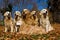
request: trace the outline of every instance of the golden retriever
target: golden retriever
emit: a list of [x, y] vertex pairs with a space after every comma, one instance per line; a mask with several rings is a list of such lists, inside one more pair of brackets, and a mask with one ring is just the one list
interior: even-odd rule
[[29, 10], [27, 9], [23, 9], [22, 15], [23, 19], [26, 24], [31, 25], [32, 24], [32, 20], [30, 19], [31, 15]]
[[50, 23], [48, 15], [48, 10], [46, 9], [42, 9], [40, 12], [40, 17], [41, 15], [40, 20], [40, 22], [41, 26], [45, 29], [47, 33], [52, 30], [53, 30], [53, 28]]
[[10, 28], [12, 33], [13, 31], [13, 27], [14, 29], [13, 22], [11, 15], [11, 12], [8, 11], [4, 13], [4, 20], [5, 28], [5, 32], [7, 32]]
[[15, 32], [19, 32], [20, 26], [21, 28], [21, 24], [22, 26], [24, 22], [23, 21], [22, 16], [20, 12], [21, 11], [16, 11], [15, 14], [14, 22], [15, 24]]
[[31, 13], [32, 25], [35, 25], [33, 26], [37, 25], [38, 27], [38, 19], [36, 11], [32, 11]]

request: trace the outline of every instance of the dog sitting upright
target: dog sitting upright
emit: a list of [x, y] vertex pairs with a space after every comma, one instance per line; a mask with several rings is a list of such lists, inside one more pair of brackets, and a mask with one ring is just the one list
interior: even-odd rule
[[32, 25], [35, 25], [33, 26], [38, 25], [38, 19], [36, 11], [32, 11], [31, 13]]
[[23, 25], [23, 21], [22, 16], [20, 12], [21, 11], [16, 11], [15, 14], [14, 23], [15, 21], [15, 32], [19, 32], [20, 26]]
[[23, 19], [26, 24], [31, 25], [32, 24], [32, 20], [30, 18], [31, 15], [29, 10], [27, 9], [23, 9], [22, 15]]
[[44, 30], [45, 29], [47, 33], [52, 30], [53, 30], [53, 28], [50, 23], [48, 15], [48, 13], [47, 9], [42, 9], [40, 13], [41, 18], [40, 19], [40, 23], [43, 28], [44, 26]]
[[11, 15], [11, 12], [8, 11], [4, 13], [4, 20], [5, 28], [5, 32], [7, 32], [10, 28], [12, 33], [13, 31], [13, 27], [14, 29], [13, 22]]

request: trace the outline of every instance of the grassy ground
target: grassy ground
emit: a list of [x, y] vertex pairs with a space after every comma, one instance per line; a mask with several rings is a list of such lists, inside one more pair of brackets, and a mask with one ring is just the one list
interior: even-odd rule
[[57, 24], [52, 24], [53, 28], [54, 26], [55, 31], [52, 31], [47, 34], [41, 34], [43, 35], [39, 34], [35, 34], [37, 35], [32, 34], [32, 35], [21, 34], [17, 33], [13, 33], [7, 32], [8, 33], [3, 32], [4, 28], [4, 26], [0, 26], [0, 40], [60, 40], [60, 24], [56, 23]]

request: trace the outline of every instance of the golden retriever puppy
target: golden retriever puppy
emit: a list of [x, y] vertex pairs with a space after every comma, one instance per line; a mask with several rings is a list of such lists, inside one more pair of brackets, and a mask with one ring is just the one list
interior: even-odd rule
[[10, 28], [12, 33], [13, 31], [13, 26], [14, 28], [13, 23], [13, 21], [11, 16], [11, 12], [8, 11], [4, 13], [4, 20], [5, 28], [5, 32], [7, 32]]
[[44, 30], [45, 29], [47, 33], [52, 30], [53, 30], [53, 28], [50, 23], [48, 15], [48, 13], [47, 9], [42, 9], [40, 13], [41, 18], [40, 19], [40, 23], [43, 28], [44, 26]]
[[31, 14], [30, 16], [30, 11], [27, 9], [23, 9], [22, 15], [23, 19], [24, 20], [26, 24], [31, 25], [32, 24], [32, 20], [30, 18]]
[[37, 25], [38, 27], [38, 19], [36, 11], [32, 11], [31, 13], [32, 25], [35, 25], [33, 26]]
[[21, 26], [22, 24], [23, 26], [23, 21], [22, 16], [20, 12], [21, 11], [16, 11], [15, 14], [14, 22], [15, 24], [15, 32], [19, 32], [19, 30]]

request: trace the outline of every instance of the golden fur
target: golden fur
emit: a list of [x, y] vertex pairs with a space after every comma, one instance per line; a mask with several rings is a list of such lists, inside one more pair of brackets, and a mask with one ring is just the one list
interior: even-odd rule
[[15, 32], [19, 31], [20, 27], [24, 24], [21, 13], [19, 12], [21, 11], [16, 11], [15, 14], [14, 22], [15, 24]]
[[22, 13], [22, 15], [23, 19], [26, 24], [31, 25], [32, 24], [32, 20], [29, 18], [31, 17], [30, 12], [28, 9], [24, 9]]
[[13, 26], [14, 28], [13, 24], [13, 21], [11, 15], [12, 14], [8, 11], [4, 13], [4, 20], [5, 28], [5, 32], [7, 32], [9, 27], [9, 30], [10, 28], [12, 33], [13, 31]]
[[48, 13], [47, 9], [42, 9], [40, 13], [41, 19], [40, 17], [40, 22], [41, 26], [45, 29], [47, 33], [52, 30], [53, 30], [53, 28], [50, 23], [48, 15]]
[[33, 26], [38, 25], [38, 19], [36, 11], [32, 11], [31, 13], [32, 25], [35, 25]]

